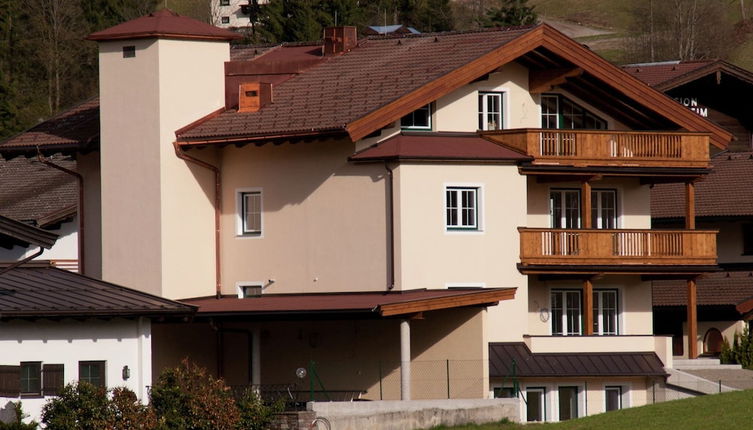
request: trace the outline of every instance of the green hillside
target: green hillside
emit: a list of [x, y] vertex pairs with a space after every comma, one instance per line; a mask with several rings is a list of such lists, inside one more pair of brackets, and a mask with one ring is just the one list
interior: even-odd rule
[[509, 424], [492, 424], [481, 426], [438, 427], [433, 430], [594, 430], [664, 430], [668, 429], [687, 430], [722, 430], [750, 428], [753, 418], [753, 390], [747, 390], [692, 398], [621, 410], [564, 422], [531, 425]]

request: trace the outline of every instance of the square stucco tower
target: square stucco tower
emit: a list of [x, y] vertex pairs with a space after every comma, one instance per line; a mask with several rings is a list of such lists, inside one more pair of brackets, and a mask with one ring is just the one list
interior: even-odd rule
[[[229, 60], [229, 41], [240, 36], [165, 9], [90, 35], [87, 39], [99, 42], [101, 153], [102, 277], [107, 280], [168, 298], [213, 295], [215, 280], [214, 225], [214, 176], [212, 172], [178, 158], [173, 145], [177, 129], [224, 107], [224, 63]], [[205, 154], [212, 163], [212, 154]]]

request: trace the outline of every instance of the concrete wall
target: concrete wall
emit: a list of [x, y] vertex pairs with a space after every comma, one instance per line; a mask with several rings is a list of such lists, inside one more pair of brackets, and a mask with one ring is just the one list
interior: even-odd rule
[[[214, 293], [214, 223], [212, 174], [177, 158], [172, 144], [176, 130], [223, 106], [224, 84], [223, 62], [230, 58], [227, 42], [143, 39], [100, 43], [100, 79], [102, 246], [102, 276], [106, 280], [171, 298], [207, 295]], [[122, 46], [135, 46], [136, 57], [123, 59]]]
[[[385, 179], [386, 170], [382, 164], [351, 164], [346, 159], [354, 150], [354, 145], [346, 140], [326, 140], [307, 143], [224, 148], [222, 152], [223, 207], [222, 218], [223, 293], [235, 295], [238, 282], [262, 282], [265, 286], [264, 293], [295, 293], [386, 290], [388, 285], [388, 247], [387, 206], [388, 190]], [[240, 235], [238, 191], [252, 188], [262, 192], [262, 235]]]
[[[315, 362], [316, 372], [327, 390], [362, 392], [361, 398], [373, 400], [396, 400], [400, 398], [399, 319], [377, 319], [355, 320], [344, 319], [325, 321], [289, 321], [218, 324], [214, 327], [225, 332], [220, 342], [217, 332], [207, 324], [154, 324], [154, 376], [164, 368], [177, 365], [185, 357], [218, 374], [218, 363], [223, 367], [222, 373], [229, 385], [248, 385], [251, 378], [250, 344], [254, 331], [260, 335], [261, 384], [265, 386], [295, 384], [307, 399], [309, 379], [300, 380], [294, 375], [297, 368], [308, 368], [311, 361]], [[470, 309], [424, 312], [424, 319], [411, 320], [412, 394], [413, 399], [447, 398], [447, 368], [450, 368], [450, 398], [482, 398], [488, 394], [488, 349], [482, 327], [485, 317], [483, 309]]]
[[441, 425], [452, 426], [474, 423], [478, 424], [496, 422], [506, 419], [516, 422], [520, 421], [519, 409], [522, 402], [518, 399], [478, 399], [476, 400], [437, 400], [403, 401], [345, 402], [311, 402], [307, 404], [307, 409], [315, 412], [318, 417], [326, 418], [331, 425], [331, 430], [393, 430], [402, 429], [407, 430], [426, 429]]
[[[57, 322], [39, 320], [34, 322], [14, 321], [0, 323], [0, 365], [18, 365], [23, 361], [39, 361], [43, 364], [64, 364], [64, 380], [68, 383], [78, 381], [78, 361], [106, 361], [106, 382], [109, 387], [126, 386], [137, 394], [143, 401], [147, 399], [146, 387], [151, 385], [151, 336], [150, 323], [148, 319], [132, 320], [114, 319], [116, 320], [93, 320], [79, 321], [65, 320]], [[21, 399], [24, 411], [38, 422], [45, 398], [26, 399]], [[0, 408], [4, 408], [11, 401], [18, 401], [18, 398], [8, 398], [0, 397]], [[132, 373], [128, 380], [122, 379], [122, 368], [127, 365]]]

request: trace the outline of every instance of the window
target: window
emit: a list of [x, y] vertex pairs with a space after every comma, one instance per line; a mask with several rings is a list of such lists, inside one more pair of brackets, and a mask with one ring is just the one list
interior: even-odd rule
[[431, 104], [428, 104], [420, 108], [401, 118], [401, 128], [405, 129], [432, 130], [431, 117]]
[[610, 411], [622, 409], [623, 405], [622, 403], [623, 389], [621, 386], [605, 386], [605, 411]]
[[479, 95], [478, 105], [479, 113], [479, 130], [498, 130], [503, 128], [503, 93], [495, 92], [480, 92]]
[[220, 0], [220, 5], [223, 6], [229, 6], [230, 4], [230, 0]]
[[743, 250], [742, 255], [753, 255], [753, 223], [743, 223], [742, 228]]
[[131, 45], [132, 46], [123, 46], [122, 49], [122, 54], [123, 58], [132, 58], [136, 56], [135, 50], [135, 46]]
[[617, 335], [619, 331], [618, 326], [618, 299], [616, 290], [594, 290], [593, 295], [593, 333], [600, 335]]
[[259, 188], [252, 190], [242, 190], [238, 192], [239, 224], [238, 234], [249, 236], [261, 236], [262, 232], [262, 192]]
[[446, 187], [446, 199], [445, 203], [446, 211], [446, 228], [449, 230], [478, 230], [478, 211], [479, 207], [478, 200], [478, 188], [464, 187]]
[[530, 387], [526, 389], [526, 402], [527, 407], [526, 414], [526, 420], [530, 422], [533, 421], [544, 421], [546, 417], [545, 388], [541, 387]]
[[87, 382], [98, 387], [106, 387], [105, 372], [105, 361], [79, 361], [79, 382]]
[[551, 309], [552, 335], [581, 335], [581, 290], [553, 290], [551, 293]]
[[541, 118], [542, 128], [559, 129], [607, 129], [607, 122], [566, 97], [556, 94], [541, 95]]
[[550, 192], [550, 211], [551, 227], [569, 229], [580, 228], [580, 191], [573, 189], [552, 189]]
[[222, 16], [224, 17], [221, 17], [221, 23], [224, 24], [229, 24], [230, 22], [230, 18], [226, 16]]
[[248, 298], [259, 297], [262, 295], [263, 287], [263, 283], [259, 282], [245, 282], [236, 284], [238, 291], [238, 298]]
[[42, 369], [41, 362], [20, 362], [20, 393], [21, 397], [42, 396]]
[[598, 189], [600, 190], [592, 190], [591, 194], [592, 204], [591, 214], [592, 218], [592, 227], [599, 229], [613, 229], [617, 228], [617, 217], [616, 190]]
[[578, 416], [578, 387], [570, 386], [562, 386], [558, 387], [559, 407], [559, 421], [563, 421], [579, 417]]
[[494, 386], [493, 391], [494, 398], [513, 398], [517, 397], [515, 391], [513, 387], [495, 387]]

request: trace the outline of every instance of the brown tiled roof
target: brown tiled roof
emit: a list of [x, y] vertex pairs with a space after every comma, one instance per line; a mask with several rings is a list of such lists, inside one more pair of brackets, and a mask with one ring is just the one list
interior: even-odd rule
[[[17, 157], [10, 160], [0, 160], [0, 215], [41, 227], [75, 215], [78, 198], [78, 186], [75, 178], [61, 171], [45, 166], [34, 158]], [[76, 170], [76, 162], [68, 156], [57, 155], [47, 158], [55, 163], [71, 170]]]
[[682, 61], [684, 62], [674, 61], [622, 66], [625, 71], [651, 86], [655, 86], [674, 79], [714, 63], [714, 61], [708, 60], [703, 61]]
[[521, 377], [584, 377], [591, 376], [595, 377], [640, 376], [666, 376], [662, 362], [654, 352], [561, 353], [532, 353], [524, 342], [512, 342], [508, 343], [489, 343], [489, 376], [498, 378], [511, 377], [513, 370], [513, 360], [516, 365], [516, 376]]
[[398, 292], [354, 292], [311, 294], [263, 294], [259, 297], [248, 298], [224, 297], [218, 299], [213, 297], [185, 299], [180, 302], [198, 306], [198, 315], [232, 314], [245, 315], [292, 315], [354, 313], [388, 316], [423, 311], [478, 305], [490, 305], [514, 297], [515, 288], [469, 288], [462, 289], [413, 290]]
[[401, 133], [363, 150], [349, 158], [354, 161], [395, 160], [468, 160], [491, 161], [518, 160], [527, 160], [531, 158], [473, 133]]
[[[753, 298], [753, 273], [748, 271], [728, 271], [711, 273], [697, 280], [697, 304], [703, 306], [715, 306], [722, 305], [735, 306]], [[660, 281], [653, 281], [652, 298], [654, 306], [687, 306], [687, 286], [686, 281], [676, 281], [662, 280]]]
[[448, 73], [528, 32], [530, 28], [503, 31], [486, 31], [391, 38], [371, 38], [360, 41], [358, 47], [344, 54], [328, 57], [317, 66], [273, 88], [273, 103], [257, 112], [240, 113], [229, 111], [180, 134], [179, 140], [186, 141], [243, 136], [306, 133], [334, 130], [344, 130], [347, 124], [388, 103]]
[[13, 245], [27, 246], [32, 245], [49, 249], [53, 246], [57, 239], [58, 235], [0, 215], [0, 246], [7, 244], [12, 246]]
[[[712, 157], [711, 161], [712, 171], [704, 180], [696, 183], [695, 196], [696, 217], [729, 216], [753, 216], [753, 158], [753, 152], [722, 152]], [[685, 204], [684, 184], [656, 184], [651, 191], [651, 212], [652, 218], [679, 218], [684, 216]]]
[[180, 15], [168, 9], [161, 10], [91, 34], [86, 38], [90, 40], [101, 41], [126, 39], [149, 38], [178, 38], [220, 40], [230, 40], [243, 38], [240, 34], [213, 26], [197, 20]]
[[0, 152], [5, 158], [22, 153], [29, 155], [35, 155], [37, 146], [45, 152], [67, 152], [84, 151], [98, 148], [100, 135], [99, 130], [99, 98], [93, 98], [76, 106], [41, 123], [22, 133], [0, 142]]
[[[40, 318], [89, 316], [94, 317], [180, 315], [187, 315], [194, 312], [194, 307], [71, 272], [36, 263], [14, 268], [4, 273], [0, 273], [0, 319], [19, 318]], [[0, 265], [0, 272], [4, 269]]]

